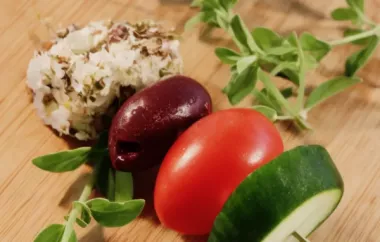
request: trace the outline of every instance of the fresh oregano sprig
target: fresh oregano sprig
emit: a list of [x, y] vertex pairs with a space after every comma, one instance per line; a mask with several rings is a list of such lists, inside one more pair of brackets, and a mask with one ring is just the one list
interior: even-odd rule
[[[90, 160], [94, 163], [94, 169], [83, 190], [78, 200], [73, 202], [71, 211], [65, 218], [66, 222], [63, 224], [53, 224], [48, 226], [37, 235], [34, 242], [76, 242], [77, 238], [74, 229], [75, 223], [83, 228], [87, 227], [92, 218], [104, 227], [118, 227], [126, 225], [138, 216], [144, 208], [145, 201], [141, 199], [132, 199], [133, 195], [133, 182], [131, 173], [116, 171], [111, 168], [111, 163], [109, 159], [107, 147], [107, 133], [103, 133], [99, 138], [98, 142], [92, 147], [82, 147], [77, 149], [55, 153], [35, 158], [32, 163], [45, 171], [56, 172], [65, 172], [74, 170], [78, 168], [83, 164]], [[95, 187], [103, 194], [108, 198], [96, 198], [89, 200], [90, 195]]]
[[[366, 16], [364, 10], [364, 0], [347, 0], [347, 7], [334, 10], [332, 14], [333, 19], [340, 21], [351, 21], [355, 27], [347, 29], [344, 33], [345, 38], [332, 41], [323, 41], [308, 33], [302, 33], [299, 37], [294, 33], [287, 36], [282, 36], [267, 28], [259, 27], [250, 31], [238, 14], [234, 14], [232, 10], [238, 0], [195, 0], [191, 5], [200, 8], [200, 12], [186, 23], [185, 29], [189, 29], [193, 25], [200, 22], [206, 23], [213, 27], [221, 28], [229, 34], [240, 52], [225, 48], [216, 48], [215, 53], [222, 62], [231, 66], [231, 77], [229, 83], [223, 90], [231, 104], [235, 105], [247, 96], [252, 94], [255, 98], [255, 104], [253, 108], [259, 111], [274, 121], [279, 120], [293, 120], [298, 127], [305, 129], [310, 129], [307, 119], [307, 113], [314, 107], [328, 98], [362, 81], [355, 75], [367, 62], [379, 43], [380, 27]], [[364, 45], [362, 49], [349, 57], [346, 62], [344, 75], [336, 77], [323, 83], [312, 91], [307, 98], [305, 92], [307, 83], [305, 77], [307, 72], [317, 67], [319, 63], [334, 47], [349, 43]], [[273, 76], [280, 76], [290, 81], [293, 85], [282, 90], [277, 88], [271, 78]], [[259, 80], [265, 85], [261, 91], [256, 88], [256, 84]], [[293, 96], [297, 96], [295, 103], [288, 99]]]

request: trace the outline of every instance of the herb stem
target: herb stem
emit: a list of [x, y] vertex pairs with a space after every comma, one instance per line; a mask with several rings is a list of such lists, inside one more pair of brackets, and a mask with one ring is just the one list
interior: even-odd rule
[[285, 115], [283, 116], [277, 116], [276, 119], [279, 120], [292, 120], [295, 118], [291, 116], [287, 116]]
[[[82, 208], [78, 206], [73, 206], [73, 207], [70, 213], [67, 221], [65, 225], [65, 229], [62, 238], [61, 242], [69, 242], [73, 229], [75, 223], [78, 216], [80, 215]], [[94, 173], [93, 173], [86, 184], [82, 192], [78, 201], [81, 202], [85, 202], [89, 197], [92, 191], [94, 184]]]
[[305, 59], [301, 44], [298, 38], [294, 32], [293, 34], [294, 36], [297, 44], [297, 48], [299, 53], [299, 86], [297, 94], [297, 109], [296, 107], [297, 112], [300, 112], [303, 108], [303, 102], [305, 91], [305, 87], [306, 83], [305, 82], [305, 69], [306, 71], [305, 63]]
[[272, 94], [279, 104], [281, 104], [288, 113], [293, 116], [296, 117], [297, 115], [284, 97], [278, 89], [273, 83], [270, 79], [262, 78], [261, 80], [263, 83], [266, 89]]
[[305, 237], [300, 234], [296, 231], [295, 231], [291, 234], [300, 242], [310, 242], [310, 240], [309, 240]]
[[354, 41], [366, 38], [374, 35], [380, 32], [380, 25], [372, 29], [358, 34], [347, 37], [342, 39], [331, 41], [330, 40], [330, 45], [333, 46], [337, 46], [349, 43], [353, 41]]

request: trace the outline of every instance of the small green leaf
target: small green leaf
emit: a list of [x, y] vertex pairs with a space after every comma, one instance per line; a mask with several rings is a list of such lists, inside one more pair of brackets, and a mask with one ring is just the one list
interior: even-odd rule
[[124, 202], [132, 199], [133, 197], [133, 181], [132, 174], [128, 172], [115, 171], [115, 201], [118, 202]]
[[203, 22], [206, 16], [206, 13], [202, 12], [201, 12], [197, 14], [188, 20], [185, 24], [184, 29], [185, 31], [189, 31], [192, 28], [197, 24], [202, 22], [202, 20]]
[[348, 76], [354, 76], [359, 69], [366, 64], [370, 57], [372, 55], [376, 48], [379, 42], [379, 37], [375, 36], [372, 36], [367, 46], [361, 50], [353, 54], [347, 59], [345, 67], [345, 75]]
[[275, 110], [276, 110], [277, 113], [281, 113], [281, 107], [274, 98], [269, 95], [268, 94], [265, 88], [263, 90], [259, 91], [255, 89], [252, 92], [255, 97], [256, 100], [255, 100], [257, 104], [258, 104], [269, 107]]
[[267, 28], [261, 27], [257, 27], [259, 28], [255, 28], [252, 32], [252, 35], [255, 41], [259, 47], [265, 51], [266, 51], [271, 48], [278, 47], [282, 44], [283, 40], [283, 38], [276, 33], [271, 30]]
[[267, 74], [259, 68], [258, 69], [257, 74], [257, 78], [261, 81], [262, 81], [269, 95], [270, 94], [279, 105], [289, 112], [293, 112], [293, 108], [291, 107], [290, 106], [288, 102], [275, 85], [272, 81], [269, 75]]
[[341, 76], [343, 77], [337, 77], [328, 81], [325, 82], [320, 85], [315, 89], [312, 92], [309, 96], [306, 102], [305, 107], [306, 109], [310, 109], [314, 107], [328, 98], [342, 91], [347, 88], [352, 86], [362, 81], [358, 78], [354, 77], [347, 77]]
[[[83, 220], [79, 218], [76, 218], [76, 223], [82, 228], [86, 228], [88, 225], [88, 223], [87, 223]], [[68, 220], [69, 216], [67, 215], [65, 215], [64, 218], [66, 221]]]
[[[344, 36], [346, 37], [359, 34], [363, 32], [364, 32], [364, 30], [358, 29], [351, 29], [349, 28], [344, 31]], [[367, 45], [369, 43], [370, 37], [366, 38], [365, 38], [353, 41], [352, 43], [358, 45]]]
[[302, 49], [310, 54], [318, 61], [319, 61], [331, 50], [331, 46], [327, 43], [318, 39], [309, 33], [303, 33], [300, 38]]
[[271, 72], [279, 65], [286, 65], [282, 68], [281, 72], [277, 73], [276, 76], [279, 76], [284, 78], [290, 81], [294, 84], [298, 86], [299, 84], [298, 70], [298, 66], [293, 61], [291, 58], [285, 59], [280, 59], [279, 57], [275, 56], [261, 56], [260, 59], [260, 67], [265, 70], [269, 72]]
[[237, 71], [237, 73], [240, 74], [246, 69], [254, 63], [257, 59], [257, 57], [252, 55], [253, 56], [249, 56], [243, 57], [236, 63]]
[[348, 8], [336, 8], [331, 14], [331, 15], [334, 20], [341, 21], [352, 20], [350, 21], [355, 22], [358, 20], [358, 16], [354, 9]]
[[[64, 232], [65, 226], [61, 224], [51, 224], [40, 232], [36, 237], [34, 240], [34, 242], [60, 242], [62, 238]], [[75, 233], [74, 230], [70, 237], [69, 242], [77, 242], [77, 238]]]
[[115, 199], [115, 181], [114, 170], [110, 168], [108, 172], [108, 184], [107, 193], [107, 197], [110, 201], [114, 201]]
[[362, 12], [364, 12], [364, 0], [346, 0], [347, 3], [350, 7], [355, 8], [356, 8]]
[[227, 11], [233, 8], [234, 6], [237, 2], [237, 0], [219, 0], [220, 4], [223, 6], [226, 11]]
[[235, 15], [232, 19], [230, 25], [235, 37], [239, 44], [240, 45], [238, 45], [242, 52], [247, 53], [252, 53], [257, 52], [261, 53], [262, 52], [260, 48], [258, 47], [250, 33], [241, 18], [237, 15]]
[[74, 201], [73, 204], [73, 206], [79, 207], [81, 211], [81, 214], [80, 219], [82, 223], [83, 221], [82, 225], [85, 225], [85, 228], [91, 221], [91, 212], [89, 208], [85, 203], [78, 201]]
[[203, 0], [202, 5], [203, 3], [203, 8], [208, 9], [218, 9], [220, 6], [219, 0]]
[[215, 53], [217, 56], [223, 63], [228, 64], [235, 64], [241, 57], [241, 55], [232, 50], [225, 48], [216, 48], [215, 51]]
[[238, 103], [244, 98], [251, 93], [251, 92], [254, 88], [256, 84], [257, 80], [256, 71], [257, 73], [257, 67], [253, 66], [252, 67], [246, 68], [242, 73], [238, 74], [232, 75], [231, 79], [227, 86], [223, 89], [223, 92], [227, 95], [229, 100], [232, 105], [234, 105]]
[[[73, 203], [73, 207], [74, 206], [81, 211], [81, 214], [79, 218], [76, 218], [76, 222], [80, 227], [85, 228], [88, 226], [91, 221], [91, 212], [87, 205], [85, 203], [78, 201], [74, 201]], [[67, 221], [69, 217], [67, 214], [65, 217], [64, 215], [64, 219]]]
[[142, 211], [145, 204], [145, 201], [141, 199], [130, 200], [125, 202], [111, 202], [105, 199], [101, 198], [98, 198], [87, 201], [87, 204], [90, 208], [93, 218], [100, 224], [106, 227], [118, 227], [123, 226], [127, 224], [136, 218]]
[[266, 50], [266, 53], [270, 55], [279, 55], [279, 56], [290, 53], [297, 51], [297, 49], [295, 47], [291, 46], [279, 46], [281, 47], [276, 47], [270, 48]]
[[65, 172], [75, 170], [83, 164], [88, 160], [88, 156], [91, 149], [90, 147], [82, 147], [77, 149], [59, 152], [38, 157], [32, 160], [33, 164], [43, 170], [54, 172]]
[[317, 66], [318, 68], [318, 62], [314, 56], [309, 53], [305, 52], [307, 53], [304, 53], [304, 58], [305, 66], [306, 70], [311, 70], [316, 68]]
[[276, 110], [273, 109], [269, 107], [260, 105], [255, 105], [257, 106], [253, 106], [252, 108], [261, 113], [265, 116], [272, 121], [275, 121], [277, 118], [277, 114]]

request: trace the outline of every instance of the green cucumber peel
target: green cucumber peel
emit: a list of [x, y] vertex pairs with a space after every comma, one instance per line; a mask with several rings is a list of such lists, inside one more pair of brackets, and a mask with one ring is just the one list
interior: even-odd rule
[[342, 198], [344, 187], [342, 178], [326, 149], [317, 145], [301, 146], [285, 152], [270, 162], [248, 175], [230, 196], [216, 219], [208, 240], [210, 242], [245, 241], [282, 241], [296, 233], [300, 236], [305, 238], [319, 226], [334, 210]]

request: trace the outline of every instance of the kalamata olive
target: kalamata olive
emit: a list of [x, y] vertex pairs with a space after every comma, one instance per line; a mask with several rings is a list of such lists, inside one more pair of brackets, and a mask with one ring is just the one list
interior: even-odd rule
[[125, 171], [136, 171], [146, 169], [160, 163], [168, 150], [179, 135], [192, 124], [203, 117], [211, 113], [212, 106], [210, 96], [203, 86], [194, 80], [184, 76], [174, 76], [146, 88], [129, 98], [121, 107], [118, 111], [112, 122], [109, 134], [109, 151], [114, 169]]

